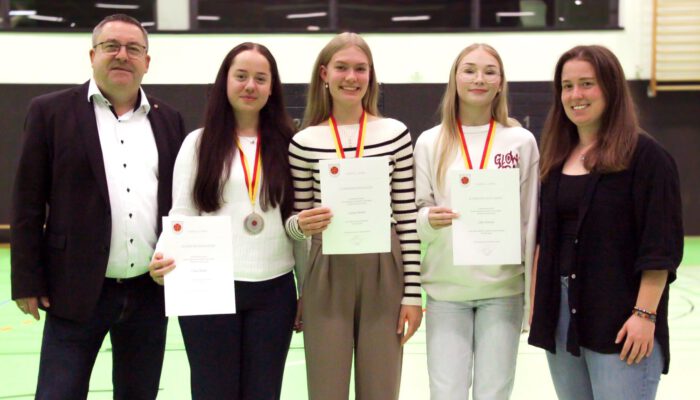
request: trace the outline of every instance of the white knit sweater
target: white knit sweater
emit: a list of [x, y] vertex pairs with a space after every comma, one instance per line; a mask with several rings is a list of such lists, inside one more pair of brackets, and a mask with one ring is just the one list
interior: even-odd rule
[[[245, 231], [243, 221], [252, 210], [244, 178], [244, 173], [237, 150], [232, 166], [231, 174], [223, 189], [223, 206], [214, 213], [200, 213], [193, 203], [192, 194], [197, 168], [198, 145], [202, 130], [198, 129], [188, 135], [183, 143], [176, 160], [173, 177], [173, 204], [169, 216], [184, 215], [188, 216], [205, 215], [230, 216], [232, 229], [232, 244], [235, 267], [235, 280], [240, 281], [261, 281], [275, 278], [291, 271], [296, 263], [293, 254], [293, 241], [286, 235], [279, 207], [263, 211], [259, 206], [259, 187], [257, 195], [258, 199], [255, 204], [255, 212], [263, 217], [264, 229], [258, 235], [251, 235]], [[242, 140], [240, 140], [250, 167], [254, 162], [255, 145]]]

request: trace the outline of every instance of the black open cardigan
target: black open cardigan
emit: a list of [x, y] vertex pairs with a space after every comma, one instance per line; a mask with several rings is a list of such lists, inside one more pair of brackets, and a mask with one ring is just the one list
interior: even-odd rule
[[[683, 234], [680, 191], [677, 167], [671, 156], [650, 136], [641, 133], [629, 167], [625, 171], [611, 173], [592, 173], [580, 205], [577, 229], [575, 258], [569, 281], [569, 310], [577, 309], [571, 316], [567, 341], [567, 351], [580, 356], [580, 346], [601, 353], [620, 353], [623, 344], [614, 344], [617, 333], [629, 317], [636, 302], [641, 279], [641, 272], [645, 270], [669, 270], [668, 280], [658, 308], [655, 335], [664, 357], [664, 373], [668, 372], [670, 360], [668, 318], [669, 283], [673, 282], [683, 254]], [[542, 184], [538, 233], [540, 251], [537, 272], [533, 319], [529, 339], [530, 344], [555, 353], [555, 337], [560, 299], [560, 275], [558, 267], [559, 241], [556, 197], [562, 170], [561, 166], [551, 172]]]

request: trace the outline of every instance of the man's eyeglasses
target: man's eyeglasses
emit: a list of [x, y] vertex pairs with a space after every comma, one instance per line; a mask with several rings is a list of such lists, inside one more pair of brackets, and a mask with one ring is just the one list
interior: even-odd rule
[[100, 48], [102, 52], [112, 55], [119, 53], [122, 47], [125, 47], [127, 55], [132, 58], [140, 58], [145, 56], [147, 51], [146, 47], [137, 43], [132, 43], [122, 44], [118, 42], [113, 40], [101, 42], [93, 46], [93, 49]]

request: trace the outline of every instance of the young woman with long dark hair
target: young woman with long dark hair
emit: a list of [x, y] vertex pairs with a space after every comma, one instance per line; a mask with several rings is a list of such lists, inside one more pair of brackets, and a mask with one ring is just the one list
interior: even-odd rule
[[[285, 362], [290, 343], [296, 309], [296, 292], [292, 270], [294, 266], [293, 243], [286, 234], [283, 221], [292, 213], [293, 190], [286, 153], [294, 129], [284, 107], [281, 82], [275, 60], [267, 48], [256, 43], [242, 43], [231, 50], [223, 60], [207, 103], [204, 126], [187, 137], [178, 155], [174, 172], [173, 207], [169, 215], [230, 215], [233, 234], [232, 248], [236, 264], [235, 279], [236, 314], [196, 316], [185, 316], [179, 318], [191, 371], [192, 395], [194, 399], [279, 399]], [[151, 265], [152, 276], [161, 284], [164, 276], [174, 268], [174, 261], [157, 254]]]

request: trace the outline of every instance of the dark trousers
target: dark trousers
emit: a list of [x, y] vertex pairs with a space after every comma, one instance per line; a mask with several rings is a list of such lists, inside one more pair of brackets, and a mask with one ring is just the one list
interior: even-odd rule
[[167, 324], [164, 311], [164, 301], [161, 289], [147, 275], [119, 282], [113, 279], [106, 279], [96, 308], [92, 316], [85, 322], [77, 322], [59, 318], [47, 312], [43, 336], [36, 399], [59, 400], [64, 399], [68, 400], [87, 399], [90, 377], [97, 355], [107, 333], [109, 332], [112, 345], [114, 398], [127, 400], [146, 399], [156, 399], [164, 354]]
[[198, 400], [274, 400], [280, 397], [284, 369], [291, 338], [296, 308], [296, 294], [292, 272], [280, 277], [260, 282], [235, 281], [236, 314], [179, 317], [179, 321], [190, 366], [192, 398]]

